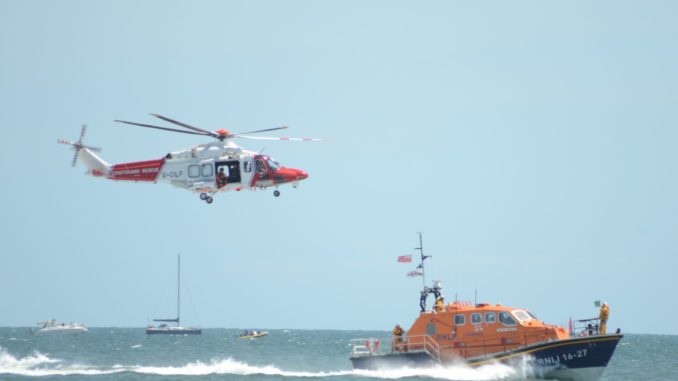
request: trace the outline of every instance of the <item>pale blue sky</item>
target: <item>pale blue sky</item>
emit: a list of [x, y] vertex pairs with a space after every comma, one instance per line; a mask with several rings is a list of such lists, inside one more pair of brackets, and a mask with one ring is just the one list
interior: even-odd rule
[[[593, 299], [607, 300], [611, 306], [610, 327], [637, 333], [678, 333], [664, 317], [678, 314], [675, 273], [678, 242], [677, 118], [678, 92], [678, 7], [675, 2], [581, 1], [458, 2], [450, 1], [230, 1], [0, 1], [0, 70], [1, 186], [0, 326], [26, 326], [51, 317], [96, 326], [144, 326], [150, 316], [170, 314], [176, 252], [181, 252], [195, 310], [186, 305], [187, 322], [212, 327], [390, 329], [396, 320], [409, 325], [417, 315], [420, 281], [404, 275], [415, 266], [396, 263], [396, 256], [412, 253], [423, 230], [430, 279], [442, 279], [446, 297], [471, 300], [477, 287], [480, 301], [527, 307], [548, 322], [565, 324], [568, 318], [594, 316]], [[114, 124], [114, 118], [152, 123], [152, 111], [208, 129], [243, 131], [289, 124], [285, 135], [332, 138], [322, 143], [238, 141], [248, 149], [263, 149], [286, 166], [305, 169], [311, 176], [297, 189], [283, 188], [279, 199], [269, 191], [221, 194], [210, 207], [191, 193], [161, 185], [110, 182], [83, 176], [84, 167], [70, 168], [71, 152], [55, 140], [77, 138], [81, 123], [90, 125], [85, 142], [103, 148], [102, 157], [112, 163], [159, 158], [169, 151], [201, 143], [205, 139]]]

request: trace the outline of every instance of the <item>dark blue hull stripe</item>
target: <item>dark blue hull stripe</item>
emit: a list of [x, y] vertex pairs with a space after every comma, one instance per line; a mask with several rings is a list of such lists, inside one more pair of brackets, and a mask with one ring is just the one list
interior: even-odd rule
[[[607, 335], [607, 336], [567, 339], [554, 342], [542, 343], [506, 352], [466, 360], [467, 364], [477, 366], [493, 362], [511, 363], [515, 360], [528, 356], [533, 359], [532, 365], [541, 368], [555, 369], [564, 368], [574, 369], [578, 368], [601, 367], [607, 366], [622, 335]], [[352, 357], [351, 360], [355, 369], [376, 369], [386, 366], [423, 366], [438, 363], [425, 352], [410, 352], [408, 353], [399, 353]]]

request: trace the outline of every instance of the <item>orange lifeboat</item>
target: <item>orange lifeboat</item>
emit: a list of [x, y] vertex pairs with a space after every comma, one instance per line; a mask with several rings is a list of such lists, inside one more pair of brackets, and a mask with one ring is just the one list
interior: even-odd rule
[[[457, 301], [447, 304], [443, 303], [440, 282], [435, 282], [432, 288], [424, 287], [420, 302], [421, 312], [407, 332], [394, 330], [390, 352], [386, 353], [371, 350], [365, 351], [364, 344], [354, 348], [351, 358], [354, 369], [375, 369], [399, 367], [415, 367], [464, 362], [471, 366], [477, 366], [495, 362], [528, 367], [534, 377], [580, 380], [598, 380], [611, 358], [618, 343], [623, 336], [619, 331], [613, 334], [600, 333], [597, 318], [577, 321], [585, 324], [580, 327], [575, 326], [570, 329], [545, 323], [527, 309], [485, 303], [475, 304]], [[432, 293], [436, 298], [436, 304], [430, 309], [426, 309], [426, 297]], [[418, 267], [423, 274], [425, 256], [422, 250], [422, 261]]]

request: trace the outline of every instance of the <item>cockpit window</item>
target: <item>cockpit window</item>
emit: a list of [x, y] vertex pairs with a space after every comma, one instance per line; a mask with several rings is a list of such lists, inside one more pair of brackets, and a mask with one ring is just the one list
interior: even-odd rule
[[278, 162], [271, 158], [269, 158], [267, 162], [271, 170], [275, 171], [275, 170], [279, 169], [280, 165]]
[[266, 167], [263, 160], [259, 159], [257, 159], [256, 162], [256, 172], [261, 174], [265, 172], [266, 172]]
[[511, 312], [513, 313], [513, 314], [519, 321], [524, 322], [534, 320], [532, 316], [526, 311], [522, 310], [515, 310]]
[[499, 321], [504, 325], [511, 326], [516, 325], [516, 321], [511, 316], [508, 312], [502, 311], [503, 312], [499, 312]]

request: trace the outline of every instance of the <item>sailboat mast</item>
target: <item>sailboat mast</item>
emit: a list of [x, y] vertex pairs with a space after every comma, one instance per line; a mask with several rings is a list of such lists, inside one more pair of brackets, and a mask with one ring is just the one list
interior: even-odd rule
[[177, 325], [180, 325], [180, 262], [180, 254], [178, 254], [178, 273], [177, 292]]

